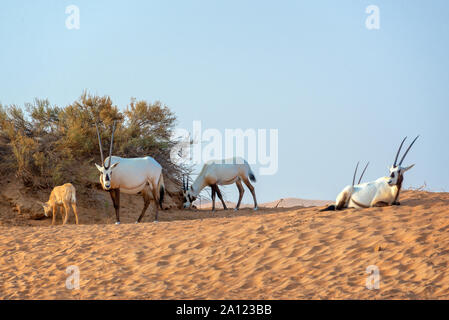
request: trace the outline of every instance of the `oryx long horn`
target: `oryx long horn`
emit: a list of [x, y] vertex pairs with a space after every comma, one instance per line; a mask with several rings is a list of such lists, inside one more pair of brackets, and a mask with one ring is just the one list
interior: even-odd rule
[[186, 190], [185, 179], [185, 175], [182, 175], [182, 187], [185, 192]]
[[399, 166], [401, 166], [407, 154], [415, 142], [419, 137], [419, 134], [413, 141], [407, 149], [400, 161]]
[[110, 149], [109, 155], [108, 168], [110, 167], [112, 154], [113, 147], [113, 143], [114, 135], [116, 124], [116, 120], [114, 120], [113, 125], [111, 138]]
[[353, 178], [352, 186], [354, 186], [357, 172], [359, 164], [359, 161], [356, 166]]
[[367, 168], [369, 164], [369, 163], [368, 161], [358, 181], [358, 183], [359, 185]]
[[96, 129], [98, 137], [100, 151], [101, 157], [101, 164], [103, 167], [104, 163], [104, 157], [103, 152], [101, 139], [98, 127], [97, 122], [95, 122]]
[[406, 136], [401, 143], [397, 152], [394, 162], [393, 167], [396, 167], [398, 157], [400, 153], [402, 147], [404, 143], [407, 138]]

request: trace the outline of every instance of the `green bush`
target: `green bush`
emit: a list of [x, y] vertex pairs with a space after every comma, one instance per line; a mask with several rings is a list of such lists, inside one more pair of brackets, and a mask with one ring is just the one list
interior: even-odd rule
[[105, 154], [104, 158], [108, 156], [113, 121], [116, 121], [113, 155], [127, 157], [152, 156], [164, 167], [164, 174], [174, 181], [179, 181], [180, 176], [187, 169], [173, 164], [170, 160], [170, 151], [176, 142], [170, 140], [177, 118], [170, 109], [158, 101], [151, 103], [132, 98], [128, 107], [122, 113], [113, 103], [109, 96], [98, 97], [84, 92], [76, 101], [65, 107], [52, 106], [48, 100], [35, 99], [32, 103], [27, 103], [24, 109], [14, 105], [4, 106], [0, 105], [0, 156], [2, 160], [1, 173], [12, 169], [27, 187], [45, 188], [66, 182], [77, 182], [86, 186], [98, 182], [98, 176], [93, 174], [94, 162], [100, 163], [100, 155], [95, 124], [98, 123]]

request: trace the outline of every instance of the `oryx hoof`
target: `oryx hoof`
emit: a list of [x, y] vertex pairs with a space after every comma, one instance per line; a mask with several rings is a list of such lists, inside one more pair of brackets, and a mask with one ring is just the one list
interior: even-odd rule
[[238, 211], [240, 209], [238, 208], [234, 208], [234, 211]]
[[393, 201], [392, 205], [399, 206], [400, 204], [400, 202], [396, 202], [398, 201], [394, 202]]
[[257, 211], [258, 209], [258, 207], [256, 207], [252, 210]]
[[120, 225], [120, 221], [118, 221], [114, 223], [117, 225]]
[[159, 221], [158, 220], [154, 220], [153, 223], [157, 224]]

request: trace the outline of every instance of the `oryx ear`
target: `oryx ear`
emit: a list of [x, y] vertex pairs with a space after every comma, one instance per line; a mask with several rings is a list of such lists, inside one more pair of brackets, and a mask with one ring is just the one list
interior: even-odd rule
[[403, 169], [403, 172], [405, 172], [409, 170], [415, 166], [415, 164], [413, 164]]
[[116, 167], [119, 163], [120, 162], [117, 162], [113, 164], [113, 166], [112, 164], [110, 168], [112, 169]]
[[102, 167], [98, 165], [95, 163], [95, 164], [97, 168], [100, 172], [103, 172]]

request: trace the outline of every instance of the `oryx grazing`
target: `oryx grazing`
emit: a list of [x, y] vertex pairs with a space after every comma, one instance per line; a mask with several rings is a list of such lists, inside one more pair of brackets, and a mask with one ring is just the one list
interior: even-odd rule
[[116, 122], [114, 121], [112, 132], [109, 156], [103, 160], [103, 152], [101, 139], [97, 124], [96, 125], [101, 157], [102, 166], [96, 164], [97, 169], [100, 171], [100, 182], [104, 190], [109, 192], [112, 199], [116, 214], [116, 224], [120, 224], [120, 218], [119, 214], [120, 206], [120, 191], [129, 194], [142, 194], [144, 201], [144, 207], [136, 223], [138, 223], [142, 220], [149, 205], [153, 198], [156, 210], [155, 217], [155, 223], [158, 219], [158, 204], [162, 210], [162, 205], [165, 189], [161, 166], [156, 160], [149, 156], [137, 158], [123, 158], [112, 155], [113, 142]]
[[184, 208], [190, 208], [200, 193], [205, 187], [210, 186], [212, 191], [212, 210], [215, 211], [215, 198], [217, 193], [225, 211], [227, 208], [220, 191], [217, 185], [227, 185], [235, 183], [239, 191], [239, 199], [235, 209], [238, 210], [244, 193], [242, 182], [243, 181], [250, 191], [253, 197], [254, 203], [254, 210], [258, 210], [256, 197], [254, 188], [249, 181], [256, 182], [255, 176], [246, 160], [239, 157], [234, 157], [234, 158], [219, 160], [213, 160], [205, 163], [200, 173], [190, 188], [188, 184], [188, 179], [183, 179]]
[[346, 208], [364, 208], [384, 206], [395, 205], [400, 205], [399, 201], [399, 196], [402, 186], [404, 177], [404, 173], [412, 168], [414, 164], [407, 167], [403, 167], [402, 164], [409, 151], [419, 136], [417, 136], [408, 147], [398, 164], [397, 161], [402, 147], [407, 137], [404, 138], [399, 147], [393, 165], [389, 168], [390, 176], [382, 177], [374, 181], [361, 184], [359, 179], [359, 184], [354, 185], [358, 164], [356, 168], [353, 179], [353, 185], [345, 187], [341, 193], [337, 197], [335, 205], [331, 205], [321, 211], [332, 210], [340, 210]]
[[78, 224], [78, 217], [76, 203], [76, 190], [74, 186], [70, 183], [65, 184], [61, 186], [55, 186], [50, 195], [49, 200], [45, 203], [40, 202], [44, 209], [44, 213], [47, 218], [52, 213], [52, 224], [54, 226], [58, 207], [62, 215], [63, 208], [65, 215], [62, 216], [63, 220], [63, 226], [67, 223], [69, 213], [70, 211], [70, 206], [74, 212], [76, 224]]

